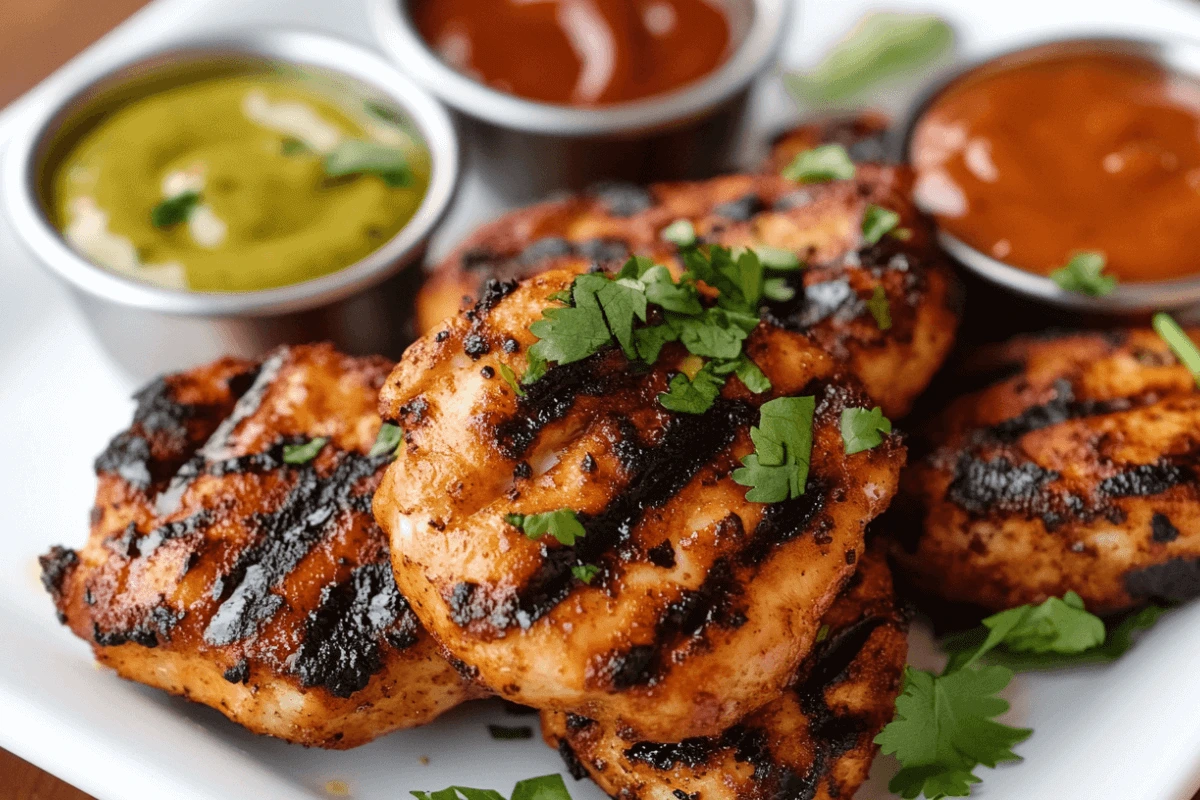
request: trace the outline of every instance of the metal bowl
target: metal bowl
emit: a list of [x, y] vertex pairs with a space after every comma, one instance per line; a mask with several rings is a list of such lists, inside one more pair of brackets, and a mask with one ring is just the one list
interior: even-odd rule
[[[348, 352], [398, 354], [406, 339], [402, 313], [411, 293], [403, 268], [422, 256], [428, 239], [454, 195], [459, 173], [459, 145], [451, 118], [439, 103], [375, 54], [337, 39], [305, 32], [272, 30], [229, 34], [193, 39], [111, 64], [103, 72], [62, 89], [22, 121], [5, 154], [2, 197], [20, 240], [40, 262], [66, 283], [100, 340], [119, 365], [134, 377], [146, 377], [228, 355], [255, 357], [280, 343], [329, 339]], [[299, 68], [304, 74], [397, 108], [412, 122], [432, 155], [429, 189], [412, 219], [392, 238], [358, 262], [319, 278], [274, 289], [235, 293], [199, 292], [164, 288], [133, 280], [96, 266], [71, 249], [51, 223], [45, 207], [43, 187], [48, 163], [60, 136], [118, 99], [146, 95], [204, 72], [261, 66]]]
[[[1013, 266], [977, 249], [940, 228], [937, 234], [941, 246], [956, 260], [986, 280], [1018, 294], [1046, 303], [1086, 314], [1105, 316], [1141, 316], [1157, 310], [1180, 311], [1187, 319], [1200, 319], [1200, 277], [1154, 282], [1120, 282], [1113, 292], [1099, 298], [1063, 290], [1052, 279]], [[949, 75], [943, 75], [924, 92], [904, 121], [894, 145], [894, 153], [904, 160], [909, 160], [912, 138], [923, 115], [951, 85], [967, 77], [1064, 54], [1115, 53], [1144, 57], [1171, 72], [1200, 79], [1200, 43], [1168, 39], [1138, 39], [1098, 36], [1046, 42], [1009, 51], [971, 63]]]
[[727, 60], [709, 75], [669, 93], [595, 109], [546, 103], [499, 91], [455, 70], [434, 52], [416, 29], [408, 12], [409, 0], [368, 0], [371, 21], [386, 53], [422, 85], [462, 115], [473, 152], [473, 167], [492, 188], [512, 201], [536, 198], [563, 188], [579, 189], [601, 179], [644, 181], [706, 177], [725, 166], [741, 124], [748, 94], [755, 79], [773, 64], [789, 22], [794, 0], [725, 0], [738, 42]]

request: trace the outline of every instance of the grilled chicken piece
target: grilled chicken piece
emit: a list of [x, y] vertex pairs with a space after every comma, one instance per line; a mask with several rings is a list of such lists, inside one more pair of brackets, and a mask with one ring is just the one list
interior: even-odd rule
[[953, 401], [926, 433], [932, 451], [906, 472], [896, 512], [909, 534], [895, 549], [899, 561], [919, 586], [938, 596], [998, 610], [1076, 591], [1094, 613], [1115, 612], [1149, 600], [1181, 601], [1200, 594], [1200, 397], [1194, 378], [1151, 330], [1121, 330], [1021, 338], [983, 351], [971, 362], [965, 379], [989, 385]]
[[[774, 396], [811, 394], [816, 397], [812, 467], [804, 496], [770, 506], [749, 502], [729, 474], [753, 448], [748, 432], [768, 394], [754, 395], [731, 379], [711, 411], [702, 415], [669, 413], [656, 401], [686, 354], [678, 344], [668, 344], [654, 367], [634, 368], [616, 348], [552, 370], [517, 396], [501, 377], [501, 365], [523, 374], [532, 324], [576, 276], [555, 270], [517, 285], [494, 285], [475, 308], [411, 346], [381, 392], [381, 414], [404, 425], [406, 441], [374, 498], [376, 517], [392, 538], [396, 580], [426, 627], [491, 690], [525, 706], [566, 711], [630, 727], [642, 738], [664, 741], [717, 733], [776, 696], [813, 643], [821, 619], [862, 548], [864, 527], [890, 500], [905, 453], [898, 436], [854, 456], [846, 456], [837, 421], [843, 408], [870, 405], [853, 380], [839, 376], [837, 362], [805, 337], [762, 323], [747, 341], [746, 352], [772, 380]], [[547, 536], [530, 540], [505, 517], [564, 509], [576, 510], [587, 534], [568, 547]], [[585, 564], [600, 569], [589, 585], [572, 572]]]
[[[855, 180], [799, 186], [776, 175], [731, 175], [702, 182], [661, 184], [648, 188], [607, 186], [599, 193], [547, 203], [513, 212], [480, 229], [432, 273], [417, 297], [418, 328], [426, 333], [459, 309], [465, 295], [478, 298], [487, 280], [522, 278], [552, 269], [588, 270], [595, 264], [614, 271], [633, 253], [651, 256], [678, 274], [683, 270], [675, 245], [661, 239], [662, 230], [675, 220], [689, 219], [703, 240], [727, 246], [772, 246], [794, 251], [809, 267], [786, 278], [798, 292], [793, 300], [768, 304], [769, 311], [785, 329], [806, 332], [833, 355], [846, 361], [891, 418], [903, 415], [936, 372], [953, 344], [957, 323], [957, 287], [947, 263], [933, 244], [927, 221], [918, 214], [910, 199], [911, 176], [906, 168], [861, 164]], [[912, 234], [906, 241], [887, 235], [876, 245], [865, 245], [861, 234], [863, 214], [870, 203], [900, 212], [900, 225]], [[882, 331], [867, 302], [881, 286], [890, 312], [890, 328]]]
[[[260, 365], [231, 359], [159, 380], [140, 392], [132, 427], [116, 437], [96, 462], [99, 484], [88, 543], [78, 552], [57, 546], [42, 558], [43, 578], [66, 625], [92, 645], [97, 659], [126, 677], [210, 706], [253, 731], [308, 745], [347, 749], [395, 729], [424, 723], [473, 694], [419, 624], [392, 578], [386, 538], [370, 516], [370, 499], [389, 457], [367, 456], [381, 424], [375, 409], [378, 391], [392, 364], [383, 358], [351, 359], [324, 345], [280, 349]], [[284, 446], [326, 436], [329, 441], [309, 464], [285, 464]]]
[[884, 162], [888, 160], [886, 141], [890, 120], [886, 115], [875, 111], [865, 111], [854, 115], [811, 121], [783, 132], [773, 140], [770, 154], [762, 170], [773, 174], [781, 172], [800, 153], [823, 144], [841, 144], [855, 162]]
[[571, 773], [577, 777], [591, 776], [610, 797], [664, 800], [697, 797], [707, 800], [773, 800], [784, 797], [849, 800], [864, 781], [878, 748], [872, 740], [893, 716], [907, 654], [907, 620], [897, 603], [885, 558], [874, 546], [860, 561], [858, 571], [822, 619], [825, 637], [799, 667], [790, 686], [773, 702], [719, 736], [694, 738], [678, 743], [631, 742], [614, 728], [563, 712], [542, 712], [542, 729], [545, 740], [562, 755]]

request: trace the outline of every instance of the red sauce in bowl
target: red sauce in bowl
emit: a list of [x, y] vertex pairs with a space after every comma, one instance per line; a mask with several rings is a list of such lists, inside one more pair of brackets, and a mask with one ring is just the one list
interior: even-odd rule
[[1107, 270], [1124, 283], [1175, 279], [1200, 273], [1200, 82], [1165, 70], [1143, 57], [1116, 53], [1066, 53], [981, 69], [955, 82], [936, 98], [915, 128], [909, 155], [917, 172], [916, 197], [946, 231], [979, 250], [1028, 271], [1044, 275], [1065, 264], [1077, 250], [1101, 251], [1107, 257]]
[[731, 22], [720, 0], [412, 0], [408, 9], [421, 36], [454, 68], [501, 91], [548, 103], [581, 106], [610, 105], [669, 92], [711, 73], [728, 57], [733, 36]]

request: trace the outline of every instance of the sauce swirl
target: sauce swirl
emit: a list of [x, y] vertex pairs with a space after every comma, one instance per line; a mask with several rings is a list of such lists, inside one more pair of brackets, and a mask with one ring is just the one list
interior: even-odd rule
[[1124, 53], [1058, 53], [1019, 63], [986, 68], [951, 85], [934, 102], [915, 129], [910, 155], [918, 176], [915, 189], [919, 205], [934, 214], [943, 229], [977, 249], [1030, 272], [1047, 274], [1064, 265], [1076, 251], [1104, 252], [1108, 271], [1127, 283], [1176, 279], [1200, 273], [1200, 82], [1166, 71], [1147, 59]]
[[729, 55], [732, 33], [724, 4], [715, 0], [415, 0], [410, 5], [411, 16], [420, 34], [450, 66], [501, 91], [548, 103], [591, 106], [619, 103], [664, 93], [694, 81], [715, 70]]

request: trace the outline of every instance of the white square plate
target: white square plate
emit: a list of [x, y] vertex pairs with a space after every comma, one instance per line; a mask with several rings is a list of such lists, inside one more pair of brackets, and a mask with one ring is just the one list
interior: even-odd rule
[[[339, 753], [308, 750], [246, 733], [214, 712], [127, 682], [93, 665], [88, 648], [59, 625], [39, 584], [35, 558], [53, 543], [82, 544], [93, 491], [92, 458], [128, 420], [130, 387], [111, 369], [63, 292], [22, 253], [0, 214], [0, 745], [105, 800], [256, 798], [266, 800], [326, 797], [329, 780], [345, 781], [354, 798], [398, 800], [411, 789], [437, 789], [453, 783], [507, 791], [517, 779], [562, 770], [558, 756], [539, 741], [492, 741], [485, 723], [535, 724], [535, 717], [511, 718], [494, 701], [469, 704], [423, 729], [401, 732], [354, 751]], [[1099, 797], [1188, 800], [1200, 785], [1200, 604], [1168, 614], [1123, 660], [1111, 666], [1019, 676], [1006, 694], [1014, 705], [1007, 721], [1036, 729], [1018, 749], [1025, 762], [979, 773], [984, 781], [974, 793], [985, 800], [1062, 800]], [[1084, 32], [1161, 33], [1200, 38], [1200, 5], [1182, 0], [1011, 0], [999, 3], [948, 1], [916, 3], [893, 0], [887, 8], [910, 7], [942, 12], [959, 27], [961, 49], [968, 58], [1033, 39]], [[321, 29], [374, 45], [360, 0], [159, 0], [64, 69], [53, 81], [121, 54], [203, 29], [273, 23]], [[813, 0], [802, 5], [783, 58], [790, 67], [810, 64], [872, 4], [861, 0]], [[487, 192], [468, 177], [459, 202], [435, 249], [441, 250], [475, 222], [500, 210]], [[755, 97], [754, 129], [746, 141], [761, 141], [796, 112], [773, 77]], [[896, 764], [881, 757], [860, 799], [887, 798], [886, 781]], [[926, 630], [915, 631], [912, 659], [923, 666], [935, 659]], [[0, 115], [0, 141], [9, 122], [40, 100], [37, 90]], [[585, 782], [571, 785], [576, 800], [601, 800], [600, 790]]]

